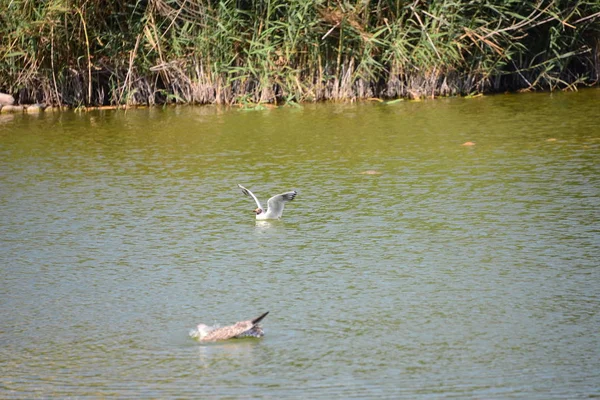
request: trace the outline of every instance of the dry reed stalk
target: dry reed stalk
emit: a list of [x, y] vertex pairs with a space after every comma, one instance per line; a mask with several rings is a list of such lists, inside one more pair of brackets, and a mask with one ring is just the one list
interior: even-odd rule
[[135, 43], [134, 48], [130, 53], [129, 58], [129, 64], [127, 72], [125, 79], [123, 83], [123, 87], [119, 96], [119, 104], [123, 104], [123, 95], [126, 87], [129, 94], [131, 91], [131, 77], [134, 66], [134, 62], [137, 51], [141, 38], [141, 34], [139, 34], [136, 39]]
[[77, 7], [76, 10], [80, 17], [84, 32], [87, 56], [88, 72], [88, 104], [91, 104], [92, 88], [92, 75], [91, 73], [92, 67], [90, 51], [90, 45], [87, 28], [87, 24], [82, 12], [81, 8]]

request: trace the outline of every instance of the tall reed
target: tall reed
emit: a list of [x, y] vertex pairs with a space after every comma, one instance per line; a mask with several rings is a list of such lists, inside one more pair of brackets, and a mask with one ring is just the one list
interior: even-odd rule
[[600, 78], [600, 3], [595, 0], [570, 1], [560, 0], [519, 1], [515, 0], [441, 1], [359, 0], [286, 0], [111, 0], [0, 0], [0, 85], [0, 90], [17, 95], [19, 101], [71, 105], [183, 103], [221, 103], [300, 102], [307, 101], [459, 95], [497, 91], [573, 89], [581, 85], [596, 85]]

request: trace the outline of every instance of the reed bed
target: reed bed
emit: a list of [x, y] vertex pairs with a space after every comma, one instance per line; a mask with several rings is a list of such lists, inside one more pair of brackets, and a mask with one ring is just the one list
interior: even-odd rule
[[553, 0], [394, 1], [294, 0], [129, 0], [0, 0], [0, 91], [14, 94], [20, 103], [35, 102], [73, 106], [183, 103], [206, 104], [290, 103], [306, 101], [411, 98], [463, 95], [503, 91], [534, 90], [572, 90], [582, 85], [597, 85], [600, 78], [600, 4], [597, 0], [579, 1]]

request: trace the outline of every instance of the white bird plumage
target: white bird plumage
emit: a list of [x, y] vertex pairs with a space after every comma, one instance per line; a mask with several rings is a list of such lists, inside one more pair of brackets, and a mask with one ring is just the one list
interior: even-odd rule
[[244, 194], [253, 198], [259, 208], [254, 210], [257, 220], [277, 219], [281, 218], [284, 207], [284, 203], [294, 200], [297, 194], [296, 190], [276, 195], [270, 198], [267, 202], [267, 210], [265, 211], [256, 196], [251, 191], [239, 184], [238, 185]]

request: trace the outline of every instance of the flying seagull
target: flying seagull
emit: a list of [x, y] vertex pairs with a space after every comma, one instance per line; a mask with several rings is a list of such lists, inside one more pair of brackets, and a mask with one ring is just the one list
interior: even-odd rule
[[252, 192], [241, 185], [238, 184], [244, 194], [253, 198], [258, 206], [254, 211], [256, 214], [256, 219], [258, 220], [277, 219], [281, 218], [283, 211], [285, 202], [292, 201], [296, 197], [297, 193], [296, 191], [288, 192], [273, 196], [268, 200], [267, 205], [268, 206], [266, 212], [262, 207], [258, 199]]
[[202, 342], [208, 342], [224, 340], [233, 338], [252, 337], [261, 337], [265, 334], [262, 328], [258, 323], [270, 312], [266, 312], [255, 319], [238, 322], [233, 325], [222, 327], [213, 327], [202, 324], [198, 324], [195, 330], [190, 331], [190, 336]]

